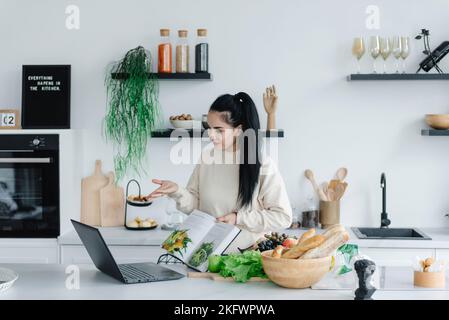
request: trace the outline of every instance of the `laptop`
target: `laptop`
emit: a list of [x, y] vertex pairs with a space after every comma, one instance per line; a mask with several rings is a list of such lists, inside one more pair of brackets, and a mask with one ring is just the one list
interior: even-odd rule
[[175, 280], [184, 277], [184, 275], [175, 271], [151, 262], [143, 263], [121, 264], [117, 264], [102, 236], [98, 229], [71, 219], [71, 221], [74, 227], [89, 255], [97, 268], [104, 273], [124, 283], [129, 284], [149, 282]]

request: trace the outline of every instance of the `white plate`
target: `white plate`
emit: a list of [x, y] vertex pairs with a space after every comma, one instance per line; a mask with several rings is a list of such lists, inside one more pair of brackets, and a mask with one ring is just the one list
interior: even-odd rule
[[0, 266], [0, 292], [5, 291], [10, 288], [13, 284], [18, 278], [18, 274], [14, 271], [6, 268], [1, 268]]

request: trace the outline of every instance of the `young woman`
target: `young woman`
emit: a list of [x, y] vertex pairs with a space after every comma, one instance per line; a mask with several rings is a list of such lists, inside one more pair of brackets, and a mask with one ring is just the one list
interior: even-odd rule
[[[178, 210], [188, 214], [197, 209], [214, 216], [219, 221], [235, 225], [243, 230], [231, 245], [227, 252], [235, 251], [239, 248], [247, 248], [266, 233], [273, 230], [280, 230], [288, 227], [292, 220], [292, 211], [283, 180], [273, 161], [267, 157], [261, 158], [259, 140], [256, 134], [252, 135], [248, 134], [248, 130], [258, 134], [260, 127], [259, 117], [255, 104], [248, 94], [241, 92], [234, 95], [226, 94], [218, 97], [211, 106], [207, 118], [209, 127], [208, 134], [214, 148], [208, 152], [213, 161], [205, 161], [205, 150], [202, 155], [189, 180], [186, 189], [171, 181], [154, 179], [153, 182], [161, 186], [146, 197], [150, 201], [162, 196], [168, 196], [176, 201]], [[273, 95], [271, 90], [271, 96], [264, 95], [264, 103], [267, 111], [267, 103]], [[254, 139], [242, 139], [242, 133]], [[223, 158], [235, 161], [216, 161]]]

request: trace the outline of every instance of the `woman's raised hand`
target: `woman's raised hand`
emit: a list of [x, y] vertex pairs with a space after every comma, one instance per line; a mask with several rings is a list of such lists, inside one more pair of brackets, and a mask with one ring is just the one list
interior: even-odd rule
[[263, 102], [265, 110], [266, 111], [268, 115], [274, 114], [276, 112], [277, 108], [278, 97], [276, 91], [276, 89], [274, 85], [271, 86], [266, 88], [266, 89], [263, 95]]
[[148, 195], [144, 198], [148, 201], [152, 201], [160, 197], [176, 192], [178, 189], [178, 185], [174, 182], [166, 180], [153, 179], [152, 182], [161, 186]]

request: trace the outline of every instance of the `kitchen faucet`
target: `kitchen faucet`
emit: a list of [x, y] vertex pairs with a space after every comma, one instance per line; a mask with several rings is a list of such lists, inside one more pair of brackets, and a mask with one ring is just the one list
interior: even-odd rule
[[382, 173], [381, 176], [381, 180], [382, 198], [382, 203], [381, 222], [381, 228], [386, 228], [390, 225], [391, 221], [388, 219], [388, 215], [386, 211], [386, 178], [385, 173]]

